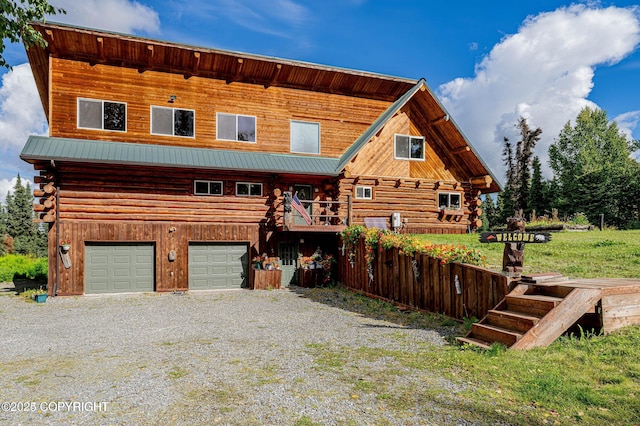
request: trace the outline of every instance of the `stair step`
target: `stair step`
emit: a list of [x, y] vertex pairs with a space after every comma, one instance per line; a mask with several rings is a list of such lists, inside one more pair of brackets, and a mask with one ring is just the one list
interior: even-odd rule
[[535, 316], [542, 317], [560, 303], [563, 299], [563, 298], [551, 296], [530, 294], [525, 294], [521, 295], [507, 295], [505, 298], [507, 306], [507, 310], [512, 311], [519, 312], [527, 314], [531, 314]]
[[457, 341], [468, 344], [478, 346], [484, 349], [490, 349], [492, 343], [490, 342], [475, 338], [471, 337], [456, 337]]
[[514, 331], [524, 333], [526, 332], [539, 322], [540, 318], [535, 316], [519, 312], [504, 310], [489, 310], [485, 320], [487, 324]]
[[497, 342], [505, 344], [507, 346], [511, 346], [521, 338], [523, 334], [510, 330], [484, 323], [477, 323], [472, 325], [471, 336], [474, 338], [491, 342]]

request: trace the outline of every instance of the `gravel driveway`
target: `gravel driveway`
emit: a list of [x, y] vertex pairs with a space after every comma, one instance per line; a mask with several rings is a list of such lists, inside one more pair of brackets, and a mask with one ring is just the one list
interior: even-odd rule
[[[432, 374], [396, 364], [393, 358], [375, 354], [387, 350], [410, 350], [417, 345], [443, 345], [446, 339], [436, 330], [407, 328], [359, 314], [308, 298], [307, 289], [298, 290], [193, 292], [186, 294], [146, 294], [49, 298], [45, 304], [35, 304], [13, 296], [0, 296], [0, 373], [1, 399], [0, 424], [70, 424], [139, 425], [254, 424], [258, 425], [365, 424], [471, 424], [451, 409], [457, 396], [466, 390]], [[428, 401], [405, 397], [417, 388], [429, 387], [437, 397]]]

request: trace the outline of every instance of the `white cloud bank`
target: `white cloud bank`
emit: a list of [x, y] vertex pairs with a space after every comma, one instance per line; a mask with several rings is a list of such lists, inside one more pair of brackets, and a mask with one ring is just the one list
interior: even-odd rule
[[[595, 8], [584, 5], [573, 5], [527, 18], [517, 33], [504, 37], [476, 67], [474, 78], [458, 78], [439, 87], [438, 95], [499, 180], [505, 178], [501, 157], [503, 136], [508, 136], [514, 143], [519, 137], [515, 124], [520, 116], [527, 118], [531, 128], [540, 127], [543, 131], [542, 138], [535, 150], [546, 168], [548, 148], [566, 123], [574, 119], [584, 106], [598, 107], [587, 98], [593, 87], [595, 66], [615, 64], [633, 52], [640, 42], [640, 17], [638, 8]], [[630, 135], [640, 120], [640, 111], [634, 111], [618, 117], [621, 129]]]
[[160, 21], [158, 13], [150, 7], [136, 1], [126, 0], [50, 0], [51, 5], [62, 8], [66, 11], [66, 15], [60, 14], [50, 17], [51, 21], [71, 24], [91, 28], [131, 34], [141, 32], [149, 34], [157, 34], [160, 30]]

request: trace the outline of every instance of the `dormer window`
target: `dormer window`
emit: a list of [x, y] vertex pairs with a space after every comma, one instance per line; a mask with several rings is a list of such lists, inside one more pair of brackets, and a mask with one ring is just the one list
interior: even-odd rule
[[396, 134], [394, 144], [394, 158], [398, 159], [420, 161], [424, 161], [425, 157], [424, 146], [424, 137], [418, 136], [413, 136]]
[[78, 98], [77, 113], [77, 128], [104, 130], [126, 132], [126, 104], [121, 102], [117, 102], [98, 100]]
[[193, 138], [195, 134], [195, 111], [184, 109], [151, 106], [151, 134], [158, 135], [178, 136], [183, 137], [189, 137]]

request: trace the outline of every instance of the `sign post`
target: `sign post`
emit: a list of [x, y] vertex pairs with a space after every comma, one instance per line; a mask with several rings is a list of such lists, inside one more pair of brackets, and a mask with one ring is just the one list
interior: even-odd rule
[[498, 231], [482, 232], [478, 241], [485, 243], [505, 243], [503, 255], [503, 267], [502, 271], [505, 275], [516, 278], [520, 277], [522, 272], [524, 256], [524, 251], [526, 243], [548, 243], [551, 239], [551, 234], [544, 232], [525, 232], [525, 220], [521, 218], [507, 218], [507, 231]]

